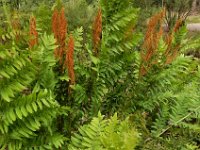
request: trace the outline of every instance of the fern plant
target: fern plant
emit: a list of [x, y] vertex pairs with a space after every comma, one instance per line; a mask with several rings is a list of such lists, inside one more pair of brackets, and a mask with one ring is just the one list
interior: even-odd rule
[[[141, 149], [197, 149], [199, 144], [199, 115], [200, 111], [199, 102], [199, 80], [200, 74], [198, 60], [184, 55], [185, 51], [194, 47], [198, 47], [197, 43], [185, 45], [186, 29], [183, 25], [181, 20], [177, 21], [173, 29], [168, 33], [163, 34], [162, 27], [162, 22], [165, 12], [158, 13], [150, 19], [146, 33], [144, 37], [135, 31], [138, 9], [134, 8], [130, 0], [101, 0], [93, 24], [89, 27], [79, 27], [67, 21], [64, 10], [64, 5], [60, 3], [55, 5], [53, 15], [45, 10], [50, 7], [41, 7], [37, 18], [32, 17], [29, 38], [21, 34], [23, 42], [15, 40], [17, 33], [11, 30], [7, 33], [2, 32], [0, 52], [0, 149], [59, 149], [63, 148], [74, 149]], [[131, 114], [134, 116], [122, 121], [118, 120], [116, 115], [112, 116], [116, 111], [122, 119]], [[106, 115], [109, 119], [104, 119], [100, 114], [96, 117], [99, 111]], [[141, 134], [141, 137], [131, 123], [136, 126]], [[52, 30], [49, 22], [52, 16]], [[41, 12], [46, 13], [45, 19]], [[91, 27], [91, 34], [87, 31]], [[76, 134], [78, 129], [81, 134]], [[138, 138], [143, 138], [139, 143]], [[66, 28], [69, 23], [70, 29]], [[67, 138], [72, 139], [66, 142]]]
[[102, 119], [105, 117], [98, 113], [98, 117], [93, 118], [93, 119], [90, 124], [86, 125], [83, 126], [79, 128], [79, 134], [75, 133], [71, 138], [72, 142], [69, 146], [69, 150], [82, 149], [82, 150], [87, 149], [98, 149], [107, 150], [116, 149], [129, 150], [133, 150], [136, 146], [139, 140], [139, 134], [131, 124], [128, 118], [125, 119], [127, 120], [122, 121], [118, 120], [117, 114], [116, 114], [112, 117], [109, 119]]
[[[93, 37], [92, 44], [88, 44], [86, 48], [88, 54], [89, 53], [86, 57], [90, 61], [86, 60], [84, 70], [81, 72], [85, 72], [85, 76], [86, 82], [83, 84], [79, 84], [79, 87], [83, 87], [87, 89], [83, 92], [87, 94], [82, 97], [87, 98], [83, 101], [89, 100], [91, 109], [89, 110], [91, 114], [95, 115], [101, 107], [101, 104], [105, 103], [108, 107], [112, 105], [107, 100], [110, 94], [117, 94], [115, 90], [115, 86], [121, 86], [117, 83], [122, 79], [123, 80], [127, 74], [123, 69], [123, 67], [126, 62], [128, 58], [127, 57], [131, 52], [133, 45], [137, 43], [138, 40], [134, 38], [136, 35], [132, 37], [132, 30], [134, 26], [134, 22], [136, 21], [136, 14], [138, 10], [131, 7], [127, 9], [126, 5], [123, 5], [124, 2], [118, 1], [110, 1], [108, 6], [106, 1], [101, 1], [101, 7], [97, 14], [93, 26]], [[119, 8], [110, 6], [110, 4], [114, 4], [115, 3], [119, 3]], [[111, 12], [109, 11], [115, 11], [115, 13]], [[98, 30], [102, 28], [103, 31]], [[111, 109], [106, 107], [105, 107], [105, 109]], [[89, 75], [91, 77], [86, 77]], [[109, 6], [111, 7], [107, 8]]]
[[133, 76], [133, 81], [130, 94], [132, 95], [130, 102], [135, 110], [139, 111], [145, 116], [142, 116], [146, 121], [142, 129], [149, 131], [143, 134], [146, 139], [152, 138], [146, 143], [141, 143], [141, 149], [149, 149], [149, 147], [156, 149], [183, 149], [189, 145], [197, 146], [199, 141], [198, 131], [199, 121], [199, 95], [198, 91], [199, 87], [199, 72], [198, 61], [193, 59], [192, 57], [184, 56], [182, 50], [182, 44], [186, 31], [185, 26], [181, 26], [181, 24], [178, 20], [172, 32], [168, 34], [166, 39], [162, 37], [162, 29], [157, 30], [154, 26], [159, 26], [160, 13], [150, 19], [149, 24], [149, 29], [146, 34], [143, 46], [141, 50], [140, 55], [136, 54], [135, 69]]
[[[0, 90], [1, 88], [0, 101], [1, 116], [0, 125], [0, 148], [3, 149], [15, 150], [20, 149], [47, 149], [58, 148], [63, 144], [64, 138], [61, 134], [56, 134], [53, 129], [51, 125], [52, 121], [57, 117], [60, 111], [59, 108], [59, 104], [55, 101], [54, 96], [52, 92], [52, 84], [46, 84], [45, 78], [48, 78], [49, 73], [52, 73], [51, 70], [54, 63], [52, 56], [54, 47], [54, 39], [44, 35], [41, 41], [42, 41], [43, 45], [39, 46], [37, 51], [34, 51], [35, 55], [29, 55], [32, 54], [28, 49], [24, 51], [19, 49], [18, 48], [14, 41], [10, 48], [1, 48], [0, 63], [1, 67], [0, 74]], [[40, 80], [36, 80], [38, 76]], [[53, 80], [52, 83], [56, 80]], [[40, 70], [41, 68], [43, 72]], [[39, 60], [40, 62], [36, 61]]]

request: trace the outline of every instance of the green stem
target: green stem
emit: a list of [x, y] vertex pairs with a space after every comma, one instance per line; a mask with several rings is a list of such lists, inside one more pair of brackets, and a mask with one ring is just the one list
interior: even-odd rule
[[159, 137], [172, 127], [177, 124], [181, 122], [187, 118], [191, 115], [196, 111], [199, 109], [200, 109], [200, 105], [199, 107], [197, 107], [194, 111], [189, 113], [185, 116], [173, 124], [170, 125], [160, 133], [155, 137]]

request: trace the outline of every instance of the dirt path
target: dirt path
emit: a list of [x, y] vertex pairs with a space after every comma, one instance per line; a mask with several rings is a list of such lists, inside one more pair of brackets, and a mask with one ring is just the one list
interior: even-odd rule
[[[197, 31], [195, 32], [200, 32], [200, 23], [190, 23], [186, 25], [188, 26], [187, 27], [188, 31], [194, 32]], [[165, 25], [163, 25], [164, 32], [165, 30], [167, 33], [168, 29], [166, 25]]]
[[200, 23], [191, 23], [187, 25], [187, 29], [190, 31], [196, 31], [200, 32]]

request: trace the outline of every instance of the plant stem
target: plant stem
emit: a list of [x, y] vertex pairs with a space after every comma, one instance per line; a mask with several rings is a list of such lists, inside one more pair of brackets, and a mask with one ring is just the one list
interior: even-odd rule
[[177, 124], [181, 122], [191, 115], [196, 111], [199, 109], [200, 109], [200, 105], [199, 107], [197, 107], [194, 111], [189, 113], [185, 116], [173, 124], [170, 125], [160, 133], [155, 137], [159, 137], [172, 127]]

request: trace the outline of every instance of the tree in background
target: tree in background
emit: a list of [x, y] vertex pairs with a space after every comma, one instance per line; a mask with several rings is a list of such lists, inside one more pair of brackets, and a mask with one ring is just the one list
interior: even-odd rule
[[166, 18], [166, 23], [169, 29], [171, 29], [175, 24], [176, 20], [180, 19], [181, 20], [185, 21], [188, 16], [190, 13], [192, 9], [192, 4], [194, 0], [184, 0], [184, 2], [181, 0], [163, 0], [163, 4], [166, 9], [166, 15], [165, 20]]
[[139, 21], [140, 26], [145, 23], [145, 20], [151, 16], [154, 13], [164, 7], [166, 8], [166, 13], [165, 18], [166, 22], [165, 22], [168, 27], [168, 29], [172, 29], [176, 22], [176, 20], [183, 20], [183, 23], [190, 14], [192, 10], [192, 4], [194, 4], [195, 0], [185, 0], [184, 2], [181, 0], [134, 0], [134, 2], [133, 3], [135, 7], [137, 7], [141, 8], [141, 13]]

